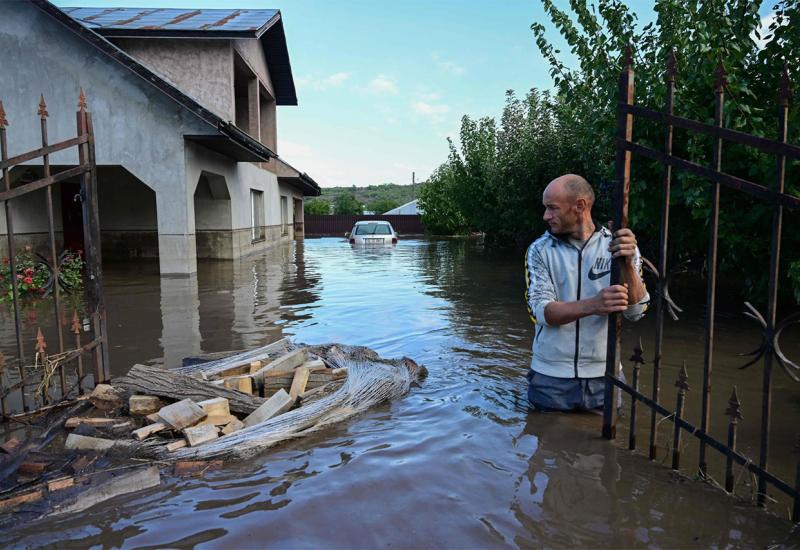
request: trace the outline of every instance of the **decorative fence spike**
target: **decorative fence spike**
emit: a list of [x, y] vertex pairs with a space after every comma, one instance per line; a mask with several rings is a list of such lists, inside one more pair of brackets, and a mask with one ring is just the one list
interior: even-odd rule
[[723, 92], [728, 83], [726, 76], [727, 74], [722, 60], [720, 60], [717, 65], [715, 72], [715, 91], [718, 93]]
[[36, 352], [41, 356], [46, 356], [46, 351], [47, 345], [45, 339], [41, 330], [41, 328], [37, 328], [36, 347]]
[[681, 446], [681, 430], [680, 421], [683, 417], [686, 392], [690, 389], [688, 382], [688, 374], [686, 368], [686, 363], [684, 360], [675, 385], [678, 389], [674, 425], [673, 441], [672, 470], [679, 470], [680, 466]]
[[[641, 339], [640, 337], [638, 344], [633, 351], [633, 355], [629, 358], [633, 363], [632, 385], [637, 394], [639, 391], [639, 382], [641, 365], [645, 363], [643, 356], [643, 348]], [[637, 410], [637, 400], [635, 396], [632, 396], [631, 401], [630, 421], [629, 440], [629, 450], [636, 450]]]
[[665, 82], [672, 83], [676, 82], [677, 70], [677, 61], [675, 51], [673, 48], [668, 55], [667, 60], [665, 75]]
[[627, 45], [624, 52], [622, 61], [623, 63], [623, 70], [627, 70], [632, 68], [633, 64], [633, 50], [631, 45]]
[[74, 310], [72, 319], [71, 330], [74, 334], [79, 335], [81, 331], [80, 321], [77, 312], [77, 310]]
[[86, 97], [83, 88], [81, 87], [80, 89], [78, 107], [80, 111], [86, 111], [87, 109]]
[[49, 115], [43, 94], [40, 96], [40, 100], [37, 113], [40, 117], [42, 119], [46, 119]]
[[7, 120], [6, 115], [2, 101], [0, 101], [0, 129], [4, 129], [5, 128], [9, 125]]
[[788, 106], [792, 94], [791, 83], [787, 64], [784, 65], [779, 83], [777, 99], [780, 106]]
[[[741, 409], [741, 405], [738, 396], [736, 386], [734, 386], [725, 414], [729, 417], [728, 434], [728, 439], [727, 444], [730, 450], [736, 451], [736, 436], [738, 421], [742, 418]], [[726, 457], [725, 490], [730, 493], [734, 490], [733, 459], [729, 453]]]

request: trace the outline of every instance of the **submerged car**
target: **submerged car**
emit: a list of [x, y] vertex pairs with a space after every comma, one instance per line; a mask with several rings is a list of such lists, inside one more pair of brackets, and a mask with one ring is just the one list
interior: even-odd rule
[[383, 221], [358, 221], [354, 226], [347, 236], [351, 244], [362, 245], [382, 245], [397, 244], [398, 240], [398, 236], [389, 222]]

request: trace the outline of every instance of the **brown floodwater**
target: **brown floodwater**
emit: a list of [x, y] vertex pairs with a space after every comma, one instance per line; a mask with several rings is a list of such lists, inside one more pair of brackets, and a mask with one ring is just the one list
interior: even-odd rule
[[[175, 478], [165, 469], [160, 487], [104, 503], [79, 514], [21, 524], [0, 534], [3, 546], [187, 547], [238, 548], [261, 547], [412, 548], [535, 547], [756, 547], [799, 544], [787, 516], [788, 502], [779, 498], [766, 513], [709, 485], [691, 479], [697, 464], [696, 445], [688, 441], [683, 454], [683, 477], [670, 472], [667, 452], [672, 424], [659, 424], [660, 460], [653, 462], [626, 449], [628, 418], [622, 416], [617, 443], [600, 439], [600, 418], [594, 415], [529, 413], [526, 403], [524, 376], [529, 364], [532, 329], [523, 300], [522, 255], [491, 250], [476, 241], [407, 239], [391, 249], [356, 249], [340, 239], [326, 238], [293, 243], [237, 262], [200, 262], [197, 278], [160, 278], [155, 264], [108, 265], [105, 272], [113, 375], [121, 375], [135, 362], [156, 361], [173, 367], [188, 355], [258, 346], [285, 335], [304, 343], [338, 342], [368, 346], [388, 357], [407, 355], [429, 368], [428, 379], [403, 399], [388, 403], [310, 437], [286, 443], [250, 460], [229, 463], [201, 478]], [[761, 366], [737, 370], [743, 359], [736, 354], [756, 348], [759, 333], [738, 314], [721, 314], [716, 339], [711, 433], [723, 440], [726, 430], [725, 406], [733, 384], [737, 385], [745, 416], [740, 426], [740, 450], [757, 461]], [[673, 298], [686, 309], [680, 322], [666, 321], [664, 403], [674, 404], [674, 381], [682, 361], [687, 360], [691, 387], [686, 417], [698, 424], [703, 351], [702, 301], [673, 289]], [[771, 462], [778, 474], [793, 483], [796, 455], [790, 454], [800, 427], [800, 387], [776, 368]], [[625, 326], [625, 359], [641, 334], [648, 360], [652, 355], [653, 313], [642, 322]], [[12, 319], [7, 309], [0, 311], [0, 350], [14, 353]], [[49, 325], [49, 308], [39, 307], [24, 314], [25, 334], [34, 337], [38, 324]], [[782, 337], [788, 356], [800, 359], [800, 332], [794, 328]], [[752, 480], [739, 474], [736, 493], [751, 497]], [[640, 448], [647, 449], [646, 412], [640, 412]], [[721, 462], [712, 450], [712, 477], [722, 481]], [[643, 366], [643, 388], [649, 392], [650, 364]], [[741, 305], [725, 303], [722, 309], [737, 312]]]

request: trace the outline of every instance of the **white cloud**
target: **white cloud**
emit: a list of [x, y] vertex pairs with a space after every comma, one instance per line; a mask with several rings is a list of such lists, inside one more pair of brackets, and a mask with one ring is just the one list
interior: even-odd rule
[[438, 66], [442, 71], [448, 74], [455, 76], [460, 76], [464, 74], [465, 70], [462, 66], [450, 61], [438, 61]]
[[341, 85], [350, 78], [350, 73], [346, 72], [337, 72], [324, 77], [318, 78], [313, 75], [304, 76], [297, 79], [298, 86], [317, 90], [324, 90]]
[[433, 117], [445, 114], [450, 111], [450, 107], [445, 104], [435, 104], [422, 101], [417, 101], [412, 104], [412, 109], [416, 112], [425, 116], [429, 116]]
[[[768, 29], [775, 22], [776, 16], [776, 12], [771, 12], [768, 14], [761, 18], [760, 27], [758, 31], [761, 38], [756, 37], [755, 32], [751, 33], [750, 37], [757, 45], [759, 49], [763, 49], [772, 38], [773, 32]], [[787, 19], [784, 19], [781, 26], [788, 24]], [[768, 39], [765, 37], [771, 37]]]
[[394, 94], [398, 93], [399, 89], [396, 80], [388, 76], [381, 74], [371, 81], [369, 82], [368, 87], [372, 92], [383, 94], [383, 93]]

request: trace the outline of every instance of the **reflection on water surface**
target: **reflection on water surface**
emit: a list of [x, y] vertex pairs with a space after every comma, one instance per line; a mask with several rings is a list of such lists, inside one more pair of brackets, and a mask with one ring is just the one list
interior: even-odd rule
[[[62, 541], [81, 546], [167, 547], [205, 545], [212, 547], [291, 547], [662, 546], [761, 546], [790, 541], [789, 523], [732, 500], [703, 484], [680, 481], [670, 471], [599, 438], [599, 416], [527, 413], [523, 378], [528, 365], [532, 332], [523, 301], [522, 255], [488, 250], [473, 241], [403, 240], [393, 248], [354, 248], [341, 239], [311, 239], [236, 262], [201, 262], [196, 279], [160, 278], [155, 265], [108, 266], [107, 278], [112, 370], [121, 375], [134, 363], [161, 357], [168, 366], [191, 354], [253, 347], [287, 335], [305, 343], [340, 342], [370, 346], [385, 356], [410, 356], [430, 369], [427, 381], [403, 400], [384, 405], [346, 423], [196, 479], [166, 477], [161, 487], [85, 513], [0, 534], [5, 544], [34, 546]], [[719, 400], [727, 399], [725, 388], [736, 382], [749, 415], [740, 432], [744, 448], [750, 447], [759, 404], [757, 371], [736, 371], [736, 354], [757, 341], [756, 333], [732, 317], [719, 325], [716, 374]], [[680, 360], [702, 361], [702, 325], [689, 314], [686, 321], [667, 324], [665, 390], [668, 395]], [[776, 390], [776, 433], [790, 434], [800, 415], [796, 391], [779, 374]], [[633, 342], [639, 333], [652, 334], [652, 319], [626, 330], [626, 341]], [[714, 416], [714, 429], [725, 430], [722, 414]], [[3, 330], [0, 346], [13, 348], [13, 342]], [[787, 352], [799, 356], [795, 337]], [[697, 366], [689, 373], [699, 388]], [[791, 463], [781, 465], [788, 479]]]

